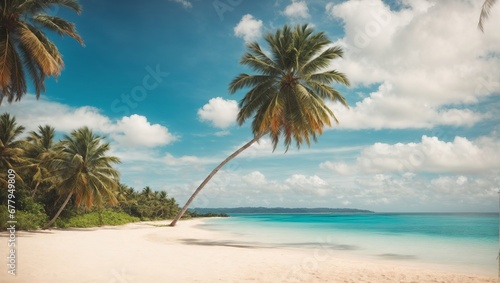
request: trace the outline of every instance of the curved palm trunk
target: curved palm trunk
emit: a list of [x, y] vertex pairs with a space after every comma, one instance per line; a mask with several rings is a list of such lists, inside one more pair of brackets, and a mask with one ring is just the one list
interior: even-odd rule
[[38, 188], [40, 184], [40, 182], [37, 182], [35, 186], [33, 191], [32, 196], [34, 198]]
[[45, 229], [43, 230], [50, 228], [54, 223], [69, 201], [71, 198], [73, 194], [74, 193], [70, 193], [59, 210], [57, 212], [55, 215], [42, 229]]
[[261, 138], [264, 135], [260, 135], [255, 137], [250, 141], [237, 150], [228, 157], [217, 166], [205, 179], [199, 186], [188, 200], [184, 206], [181, 210], [173, 220], [169, 226], [174, 227], [179, 219], [184, 215], [190, 205], [198, 194], [211, 179], [224, 165], [234, 158]]

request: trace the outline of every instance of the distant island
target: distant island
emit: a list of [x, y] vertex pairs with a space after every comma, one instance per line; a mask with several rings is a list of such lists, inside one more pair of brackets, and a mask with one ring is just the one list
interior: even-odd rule
[[373, 211], [367, 210], [348, 208], [291, 208], [275, 207], [271, 208], [267, 207], [238, 207], [234, 208], [194, 208], [189, 210], [195, 212], [198, 214], [267, 214], [278, 213], [282, 214], [295, 213], [309, 214], [330, 213], [374, 213]]

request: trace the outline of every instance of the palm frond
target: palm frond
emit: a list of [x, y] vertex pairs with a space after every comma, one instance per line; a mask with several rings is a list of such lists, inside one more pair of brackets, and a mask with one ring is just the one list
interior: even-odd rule
[[491, 10], [497, 1], [498, 0], [485, 0], [482, 6], [482, 7], [478, 23], [478, 27], [483, 33], [484, 31], [484, 23], [488, 18]]
[[257, 43], [247, 45], [248, 52], [244, 55], [241, 63], [250, 67], [258, 74], [254, 75], [241, 74], [233, 79], [229, 86], [229, 91], [232, 95], [238, 90], [245, 88], [251, 88], [239, 102], [240, 110], [236, 119], [240, 125], [253, 116], [252, 129], [255, 136], [270, 135], [274, 150], [282, 137], [287, 151], [293, 142], [299, 147], [303, 143], [310, 145], [311, 141], [317, 141], [317, 137], [322, 134], [325, 126], [331, 126], [330, 118], [338, 121], [331, 110], [325, 105], [325, 100], [338, 101], [347, 106], [345, 98], [329, 84], [337, 83], [349, 86], [349, 81], [345, 75], [335, 70], [326, 69], [331, 65], [331, 61], [342, 56], [342, 49], [338, 47], [328, 47], [331, 43], [323, 32], [316, 33], [307, 25], [292, 27], [285, 25], [282, 29], [278, 29], [274, 34], [268, 33], [264, 38], [269, 47], [270, 55], [265, 54]]
[[62, 36], [67, 35], [77, 40], [81, 44], [83, 45], [83, 39], [81, 38], [76, 30], [75, 24], [65, 20], [59, 17], [51, 16], [44, 14], [38, 14], [32, 18], [33, 21], [44, 27], [48, 29], [56, 32]]
[[20, 27], [19, 35], [20, 33], [20, 42], [23, 46], [30, 54], [38, 64], [44, 74], [48, 76], [58, 76], [62, 68], [47, 49], [40, 39], [40, 38], [36, 36], [28, 26], [24, 25]]

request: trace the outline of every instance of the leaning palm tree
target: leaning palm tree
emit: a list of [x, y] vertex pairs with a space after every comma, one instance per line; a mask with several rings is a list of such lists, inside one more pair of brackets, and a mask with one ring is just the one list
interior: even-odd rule
[[283, 29], [278, 29], [275, 34], [266, 34], [265, 40], [269, 46], [269, 55], [255, 42], [247, 45], [248, 52], [244, 54], [241, 63], [250, 67], [259, 74], [255, 75], [241, 74], [230, 83], [229, 91], [232, 95], [239, 90], [247, 87], [251, 88], [240, 102], [240, 109], [237, 118], [240, 127], [248, 118], [253, 118], [252, 129], [254, 138], [232, 154], [213, 170], [195, 191], [182, 209], [169, 226], [175, 226], [196, 196], [212, 177], [228, 162], [265, 135], [270, 135], [275, 150], [279, 142], [282, 137], [287, 151], [294, 140], [298, 149], [304, 141], [309, 146], [312, 138], [315, 142], [325, 126], [331, 126], [331, 117], [338, 123], [333, 113], [325, 103], [326, 100], [337, 101], [347, 107], [346, 101], [342, 95], [330, 85], [335, 82], [349, 86], [349, 82], [345, 75], [335, 70], [329, 69], [332, 60], [342, 56], [343, 52], [339, 47], [332, 46], [330, 41], [323, 32], [316, 33], [306, 25], [291, 28], [285, 25]]
[[83, 46], [83, 41], [77, 32], [74, 24], [63, 19], [46, 13], [52, 6], [60, 6], [68, 8], [79, 14], [83, 10], [77, 0], [4, 0], [0, 5], [0, 105], [4, 97], [9, 102], [18, 101], [27, 93], [26, 71], [33, 82], [37, 98], [45, 89], [44, 81], [46, 77], [57, 77], [61, 72], [64, 65], [62, 57], [54, 43], [49, 40], [43, 30], [55, 31], [62, 36], [66, 35], [75, 39]]
[[43, 228], [46, 229], [53, 225], [55, 221], [73, 196], [75, 196], [74, 200], [76, 207], [81, 207], [90, 208], [95, 205], [101, 207], [104, 203], [117, 204], [116, 193], [119, 186], [118, 178], [120, 174], [112, 167], [112, 163], [120, 163], [119, 158], [105, 155], [110, 150], [109, 143], [103, 142], [103, 137], [96, 135], [86, 126], [72, 132], [70, 136], [66, 135], [61, 142], [59, 157], [55, 158], [51, 163], [52, 169], [60, 180], [57, 186], [57, 191], [61, 197], [66, 197], [62, 205], [55, 215]]
[[492, 7], [493, 7], [497, 0], [485, 0], [482, 6], [482, 7], [478, 23], [478, 27], [483, 33], [484, 31], [484, 23], [487, 19], [488, 18]]
[[[15, 118], [8, 113], [5, 113], [0, 116], [0, 184], [7, 186], [7, 170], [12, 169], [17, 172], [26, 161], [24, 157], [25, 151], [25, 142], [19, 139], [19, 135], [21, 135], [25, 128], [18, 125]], [[21, 181], [18, 176], [18, 174], [15, 174], [19, 181]]]

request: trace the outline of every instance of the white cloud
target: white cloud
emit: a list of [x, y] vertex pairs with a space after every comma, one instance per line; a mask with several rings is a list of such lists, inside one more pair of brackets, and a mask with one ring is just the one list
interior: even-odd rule
[[[330, 3], [326, 7], [328, 13], [333, 17], [342, 21], [344, 25], [345, 35], [337, 44], [344, 47], [346, 53], [343, 60], [338, 60], [331, 66], [345, 73], [355, 86], [369, 86], [380, 85], [376, 91], [369, 93], [361, 93], [362, 99], [348, 111], [338, 107], [334, 108], [341, 123], [341, 127], [352, 128], [428, 128], [438, 125], [470, 126], [489, 116], [470, 110], [481, 98], [500, 92], [500, 74], [498, 70], [500, 59], [496, 54], [500, 54], [500, 34], [496, 32], [482, 33], [478, 31], [476, 25], [480, 2], [471, 3], [456, 1], [405, 1], [405, 7], [395, 11], [379, 0], [367, 0], [355, 1], [351, 0], [337, 4]], [[499, 8], [492, 12], [490, 21], [498, 21], [500, 16]]]
[[57, 131], [68, 132], [86, 126], [95, 131], [109, 136], [111, 140], [115, 142], [120, 146], [152, 147], [166, 145], [176, 140], [176, 136], [172, 135], [167, 128], [161, 125], [148, 122], [146, 117], [138, 115], [133, 115], [129, 117], [124, 117], [118, 121], [114, 121], [101, 113], [99, 109], [90, 106], [74, 107], [44, 99], [37, 100], [33, 95], [27, 95], [21, 102], [17, 102], [10, 105], [4, 110], [12, 115], [16, 116], [18, 123], [26, 127], [26, 132], [36, 130], [39, 125], [49, 125], [54, 127]]
[[245, 14], [234, 29], [234, 34], [239, 37], [243, 38], [245, 42], [249, 42], [254, 41], [261, 37], [263, 24], [262, 20], [258, 20], [249, 14]]
[[265, 177], [261, 172], [257, 171], [255, 171], [243, 176], [242, 179], [245, 182], [251, 185], [260, 186], [266, 185], [267, 183], [267, 181]]
[[68, 132], [75, 129], [85, 126], [99, 131], [108, 133], [112, 124], [111, 120], [107, 117], [101, 114], [97, 108], [86, 106], [75, 108], [56, 102], [49, 101], [44, 97], [37, 100], [34, 95], [26, 95], [22, 101], [13, 103], [6, 106], [2, 106], [2, 112], [7, 112], [16, 117], [18, 123], [26, 127], [26, 131], [31, 131], [36, 130], [39, 125], [50, 125], [56, 128], [56, 130]]
[[311, 193], [318, 196], [324, 196], [333, 191], [328, 188], [328, 183], [317, 175], [308, 176], [301, 174], [294, 174], [285, 180], [285, 184], [289, 186], [293, 190], [297, 191], [303, 194], [306, 193]]
[[327, 104], [334, 113], [340, 123], [334, 127], [350, 129], [383, 129], [432, 128], [439, 125], [452, 126], [465, 126], [469, 127], [484, 119], [489, 117], [490, 115], [467, 109], [448, 108], [433, 107], [418, 99], [402, 97], [394, 92], [392, 86], [385, 83], [379, 87], [378, 91], [372, 93], [367, 97], [358, 102], [351, 108], [346, 108], [342, 105], [338, 103], [327, 102]]
[[169, 0], [180, 4], [184, 7], [183, 8], [187, 9], [192, 8], [192, 3], [190, 1], [186, 0]]
[[169, 153], [167, 153], [162, 159], [167, 165], [172, 166], [180, 166], [201, 165], [210, 164], [218, 161], [211, 158], [203, 158], [195, 156], [187, 156], [176, 157]]
[[320, 163], [319, 167], [321, 168], [319, 169], [327, 169], [332, 171], [336, 173], [336, 174], [345, 175], [351, 175], [354, 173], [353, 170], [352, 166], [351, 166], [344, 162], [337, 162], [325, 161], [327, 162]]
[[331, 170], [337, 173], [347, 175], [362, 172], [370, 174], [417, 172], [446, 173], [479, 174], [488, 174], [492, 172], [500, 171], [500, 141], [489, 137], [482, 137], [472, 141], [463, 137], [457, 137], [451, 142], [447, 142], [440, 140], [436, 137], [428, 137], [423, 135], [420, 143], [398, 143], [394, 144], [380, 143], [376, 143], [362, 150], [355, 163], [351, 164], [327, 161], [320, 164], [320, 168]]
[[284, 11], [284, 15], [290, 18], [295, 19], [301, 18], [306, 19], [310, 17], [307, 4], [305, 1], [292, 1], [292, 3], [286, 7]]
[[198, 115], [200, 120], [209, 122], [215, 127], [223, 129], [227, 128], [235, 123], [236, 119], [239, 109], [237, 102], [234, 100], [226, 100], [220, 97], [213, 98], [200, 109], [198, 111]]
[[166, 127], [158, 124], [152, 124], [148, 122], [146, 117], [134, 114], [129, 117], [124, 117], [116, 123], [110, 136], [121, 145], [126, 146], [141, 146], [152, 147], [166, 145], [176, 140], [176, 137], [170, 133]]

